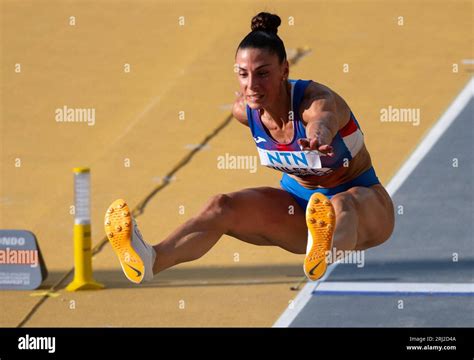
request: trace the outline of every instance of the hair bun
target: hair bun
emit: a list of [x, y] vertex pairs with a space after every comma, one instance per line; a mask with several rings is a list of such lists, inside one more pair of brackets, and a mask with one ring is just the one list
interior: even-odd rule
[[278, 28], [281, 24], [281, 20], [278, 15], [272, 14], [265, 12], [261, 12], [252, 18], [251, 27], [252, 31], [263, 31], [272, 33], [277, 34]]

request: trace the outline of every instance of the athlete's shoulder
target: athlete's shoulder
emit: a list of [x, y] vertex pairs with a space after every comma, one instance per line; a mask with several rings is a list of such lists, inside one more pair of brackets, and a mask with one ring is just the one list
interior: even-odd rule
[[305, 90], [301, 105], [302, 118], [305, 123], [321, 112], [333, 112], [339, 123], [339, 127], [343, 127], [349, 118], [350, 111], [349, 107], [342, 97], [333, 90], [325, 85], [311, 80]]
[[320, 112], [327, 111], [336, 112], [336, 103], [334, 94], [331, 89], [319, 83], [310, 80], [308, 84], [305, 89], [304, 94], [301, 101], [300, 110], [302, 114], [302, 118], [305, 123], [315, 116]]
[[303, 97], [303, 101], [310, 102], [321, 100], [329, 101], [333, 101], [335, 97], [335, 93], [328, 87], [322, 84], [316, 82], [312, 80], [308, 80], [309, 82], [305, 89]]

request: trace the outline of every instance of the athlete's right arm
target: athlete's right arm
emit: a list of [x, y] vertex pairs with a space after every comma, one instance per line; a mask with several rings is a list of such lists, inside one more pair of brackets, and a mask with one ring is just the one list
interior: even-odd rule
[[249, 127], [246, 110], [246, 105], [244, 101], [243, 97], [240, 93], [236, 93], [237, 97], [237, 98], [234, 103], [232, 111], [233, 116], [241, 123]]

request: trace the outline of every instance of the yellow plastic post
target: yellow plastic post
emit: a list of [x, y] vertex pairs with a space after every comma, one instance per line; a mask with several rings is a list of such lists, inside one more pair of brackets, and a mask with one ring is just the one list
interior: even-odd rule
[[73, 232], [74, 242], [74, 279], [65, 289], [69, 291], [104, 289], [104, 285], [97, 282], [93, 279], [92, 260], [91, 228], [90, 221], [90, 170], [87, 168], [74, 168], [75, 186], [75, 220]]

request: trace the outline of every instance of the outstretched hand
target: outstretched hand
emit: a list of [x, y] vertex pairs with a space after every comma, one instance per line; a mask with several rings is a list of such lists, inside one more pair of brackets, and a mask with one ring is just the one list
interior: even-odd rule
[[307, 151], [316, 150], [325, 155], [332, 157], [334, 156], [334, 148], [329, 144], [332, 142], [332, 138], [330, 134], [320, 130], [314, 137], [308, 138], [304, 138], [298, 139], [298, 144], [303, 151]]
[[331, 157], [335, 156], [333, 147], [330, 145], [333, 139], [333, 135], [331, 131], [328, 127], [323, 125], [319, 123], [310, 123], [306, 128], [306, 132], [309, 138], [302, 138], [298, 139], [298, 143], [302, 151], [317, 151], [327, 156]]
[[306, 151], [316, 150], [321, 153], [330, 157], [333, 157], [334, 155], [333, 147], [325, 142], [320, 140], [317, 138], [307, 139], [309, 138], [300, 138], [299, 140], [298, 138], [298, 143], [301, 149], [301, 150]]

